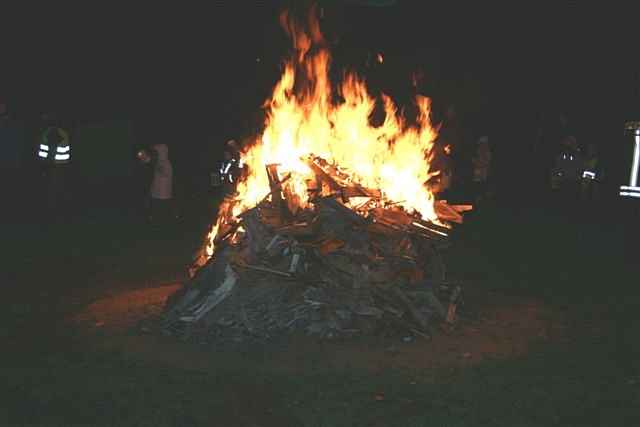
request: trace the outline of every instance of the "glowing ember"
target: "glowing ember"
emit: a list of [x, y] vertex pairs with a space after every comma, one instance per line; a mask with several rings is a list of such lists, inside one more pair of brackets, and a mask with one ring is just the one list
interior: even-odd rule
[[[415, 124], [410, 125], [398, 114], [395, 104], [389, 97], [382, 95], [386, 116], [382, 125], [374, 127], [368, 122], [376, 101], [369, 95], [364, 81], [354, 74], [347, 73], [337, 92], [342, 100], [336, 103], [328, 75], [330, 55], [325, 45], [312, 9], [307, 32], [285, 12], [281, 16], [281, 22], [293, 41], [296, 49], [296, 56], [286, 64], [283, 74], [266, 104], [267, 116], [264, 133], [256, 137], [253, 145], [243, 149], [242, 160], [248, 167], [248, 174], [238, 185], [236, 198], [223, 201], [217, 223], [212, 228], [206, 253], [209, 258], [215, 249], [213, 243], [222, 225], [232, 224], [237, 216], [258, 204], [270, 191], [269, 180], [264, 166], [277, 163], [280, 178], [290, 175], [287, 184], [290, 195], [288, 202], [298, 209], [309, 208], [308, 183], [315, 177], [306, 160], [311, 156], [317, 156], [336, 166], [348, 182], [381, 191], [383, 200], [392, 201], [409, 212], [419, 213], [423, 219], [437, 221], [433, 196], [424, 183], [431, 177], [428, 160], [436, 133], [429, 122], [430, 99], [418, 96], [416, 100], [419, 113]], [[353, 208], [364, 201], [354, 198], [345, 204]], [[382, 54], [377, 59], [382, 62]]]

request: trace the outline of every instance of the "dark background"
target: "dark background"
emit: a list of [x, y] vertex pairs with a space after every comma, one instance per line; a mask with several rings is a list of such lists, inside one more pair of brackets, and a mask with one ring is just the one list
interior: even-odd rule
[[[112, 116], [170, 118], [169, 124], [188, 119], [211, 126], [219, 119], [255, 110], [279, 74], [278, 67], [290, 44], [277, 22], [277, 13], [286, 2], [214, 2], [206, 10], [157, 6], [143, 9], [90, 6], [82, 9], [26, 11], [14, 23], [10, 14], [4, 18], [10, 25], [3, 43], [9, 48], [2, 68], [9, 73], [4, 79], [11, 98], [25, 108], [62, 108], [77, 117]], [[368, 49], [383, 52], [388, 70], [385, 81], [388, 86], [407, 80], [411, 70], [421, 65], [433, 95], [475, 104], [478, 95], [492, 124], [502, 123], [501, 115], [509, 113], [527, 117], [531, 112], [565, 110], [575, 119], [593, 124], [593, 119], [630, 112], [638, 90], [638, 69], [635, 55], [636, 29], [629, 10], [580, 6], [569, 2], [546, 8], [527, 6], [486, 7], [459, 2], [425, 3], [404, 0], [391, 7], [370, 7], [347, 1], [327, 2], [324, 29], [329, 38], [340, 38], [334, 52], [337, 64], [362, 61]]]
[[[111, 113], [134, 114], [155, 107], [160, 114], [221, 109], [234, 94], [253, 92], [254, 86], [270, 85], [289, 42], [277, 23], [277, 13], [287, 1], [221, 2], [200, 10], [158, 6], [144, 9], [109, 8], [93, 6], [84, 10], [45, 10], [25, 12], [13, 23], [10, 14], [4, 18], [8, 22], [4, 68], [10, 74], [4, 82], [23, 104], [44, 103], [99, 114]], [[430, 65], [426, 75], [455, 87], [464, 81], [480, 82], [486, 94], [492, 93], [495, 98], [508, 95], [533, 108], [573, 108], [591, 100], [589, 110], [598, 110], [593, 102], [617, 99], [623, 102], [633, 91], [627, 86], [638, 83], [637, 61], [634, 55], [637, 31], [629, 10], [589, 7], [566, 3], [543, 9], [527, 6], [493, 7], [469, 6], [462, 3], [424, 3], [404, 0], [391, 7], [369, 7], [346, 1], [327, 2], [324, 30], [330, 39], [339, 37], [338, 51], [353, 49], [380, 49], [387, 59], [398, 58], [403, 66]], [[400, 67], [398, 79], [405, 70]]]
[[[552, 7], [470, 5], [464, 2], [423, 2], [400, 0], [390, 7], [374, 7], [354, 1], [324, 1], [325, 17], [321, 27], [332, 44], [334, 72], [346, 66], [361, 69], [369, 53], [382, 52], [386, 60], [366, 71], [373, 93], [388, 92], [402, 105], [411, 104], [411, 73], [420, 68], [426, 77], [419, 91], [433, 98], [436, 111], [449, 102], [456, 103], [467, 127], [491, 133], [505, 174], [517, 173], [517, 164], [524, 160], [522, 147], [530, 141], [540, 120], [551, 122], [563, 111], [581, 143], [597, 142], [617, 173], [623, 170], [622, 121], [640, 115], [636, 26], [629, 10], [578, 5], [573, 2], [558, 3]], [[137, 141], [142, 143], [162, 141], [170, 143], [177, 170], [187, 171], [194, 164], [210, 163], [223, 141], [239, 134], [267, 96], [280, 74], [282, 61], [292, 46], [277, 20], [279, 11], [291, 1], [215, 2], [198, 9], [172, 5], [140, 8], [109, 5], [92, 5], [65, 11], [54, 5], [36, 10], [10, 11], [4, 16], [2, 90], [16, 114], [28, 122], [44, 110], [53, 110], [78, 123], [122, 118], [133, 122]]]

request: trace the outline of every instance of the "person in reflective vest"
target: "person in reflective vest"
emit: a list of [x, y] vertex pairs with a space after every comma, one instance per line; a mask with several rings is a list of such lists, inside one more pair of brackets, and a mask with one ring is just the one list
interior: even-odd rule
[[595, 200], [599, 199], [599, 184], [603, 177], [603, 172], [600, 167], [597, 147], [594, 143], [590, 143], [587, 148], [581, 179], [581, 197], [582, 201]]
[[552, 170], [551, 183], [554, 196], [559, 207], [569, 209], [568, 213], [572, 213], [577, 203], [580, 199], [581, 183], [584, 166], [583, 154], [577, 143], [576, 137], [568, 136], [561, 140], [560, 149], [555, 159], [555, 164]]
[[56, 165], [67, 164], [71, 162], [71, 149], [69, 133], [61, 127], [54, 125], [50, 125], [45, 128], [41, 135], [40, 141], [37, 152], [38, 158]]
[[551, 184], [553, 190], [567, 190], [573, 192], [574, 187], [576, 188], [581, 179], [583, 170], [583, 159], [581, 150], [578, 146], [576, 138], [572, 136], [567, 136], [561, 142], [560, 149], [555, 159], [555, 166], [552, 171]]
[[42, 187], [45, 191], [44, 200], [49, 211], [56, 218], [63, 218], [71, 198], [71, 190], [70, 183], [71, 143], [70, 132], [62, 126], [57, 118], [50, 114], [46, 114], [41, 117], [45, 122], [37, 142], [36, 157], [40, 164]]

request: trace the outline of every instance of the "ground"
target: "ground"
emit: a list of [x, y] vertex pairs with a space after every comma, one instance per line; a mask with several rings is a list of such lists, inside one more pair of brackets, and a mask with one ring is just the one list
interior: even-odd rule
[[515, 207], [506, 202], [484, 206], [468, 217], [448, 258], [451, 273], [465, 282], [466, 308], [456, 330], [435, 332], [432, 340], [361, 339], [323, 343], [297, 336], [265, 348], [237, 351], [210, 347], [149, 333], [141, 321], [160, 310], [164, 299], [185, 280], [185, 267], [204, 230], [187, 215], [180, 224], [164, 229], [150, 228], [116, 210], [53, 226], [14, 217], [4, 236], [3, 272], [4, 296], [0, 310], [0, 338], [1, 342], [0, 425], [68, 426], [72, 425], [121, 426], [465, 426], [636, 425], [640, 423], [640, 356], [637, 279], [638, 228], [616, 208], [567, 212], [544, 203]]

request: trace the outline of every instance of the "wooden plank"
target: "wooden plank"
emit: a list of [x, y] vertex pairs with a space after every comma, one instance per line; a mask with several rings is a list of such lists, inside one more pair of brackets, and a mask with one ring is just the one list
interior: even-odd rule
[[284, 223], [291, 219], [291, 213], [284, 197], [283, 187], [278, 174], [278, 164], [270, 164], [265, 166], [269, 182], [271, 199], [273, 204], [277, 207], [278, 211], [281, 215], [281, 222]]
[[463, 218], [461, 214], [446, 203], [441, 201], [436, 201], [434, 204], [434, 208], [435, 212], [439, 219], [456, 223], [461, 224], [463, 223]]
[[306, 163], [312, 170], [318, 179], [322, 182], [326, 183], [332, 191], [334, 191], [338, 193], [342, 192], [343, 187], [339, 184], [328, 174], [318, 165], [315, 163], [313, 159], [308, 159]]
[[321, 205], [334, 211], [338, 213], [341, 217], [351, 220], [349, 221], [360, 225], [364, 225], [368, 222], [367, 219], [359, 215], [339, 202], [333, 197], [322, 197], [317, 199], [315, 203]]
[[404, 227], [408, 226], [415, 220], [405, 212], [401, 210], [397, 209], [393, 210], [386, 208], [382, 208], [378, 207], [371, 210], [370, 213], [373, 214], [376, 219], [381, 219], [385, 222]]
[[356, 184], [349, 186], [342, 189], [343, 196], [347, 198], [354, 197], [369, 197], [379, 199], [383, 196], [380, 190], [370, 189], [362, 186]]
[[449, 205], [450, 207], [460, 213], [469, 211], [473, 210], [473, 205]]
[[311, 224], [305, 223], [298, 223], [294, 224], [291, 224], [275, 228], [279, 234], [291, 236], [310, 236], [314, 235], [314, 228]]

